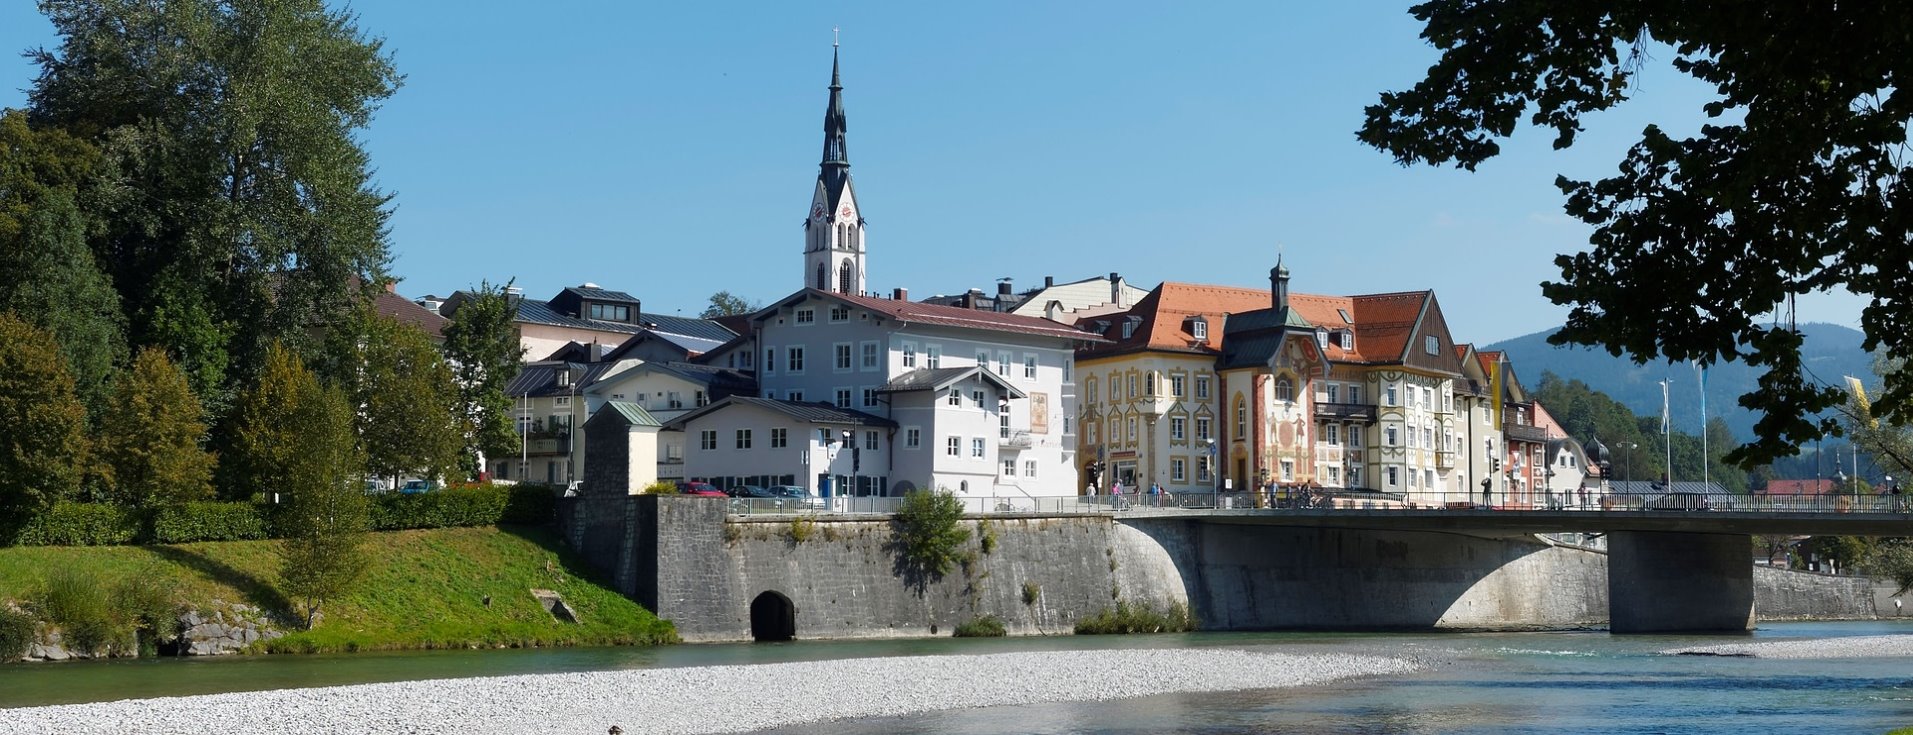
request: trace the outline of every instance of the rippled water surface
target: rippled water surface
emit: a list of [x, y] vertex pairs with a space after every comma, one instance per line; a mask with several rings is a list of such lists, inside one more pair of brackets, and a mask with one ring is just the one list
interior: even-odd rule
[[[1149, 636], [887, 641], [580, 649], [384, 653], [327, 656], [272, 656], [0, 666], [0, 707], [402, 680], [907, 655], [1143, 647], [1249, 647], [1296, 653], [1341, 652], [1405, 656], [1429, 662], [1429, 669], [1406, 676], [1357, 680], [1304, 689], [1159, 696], [1113, 702], [1045, 704], [943, 712], [908, 717], [823, 723], [770, 731], [781, 735], [1055, 733], [1637, 733], [1876, 733], [1913, 724], [1913, 658], [1798, 660], [1657, 655], [1661, 648], [1742, 641], [1747, 637], [1612, 637], [1602, 632], [1506, 634], [1200, 634]], [[1913, 633], [1913, 621], [1844, 623], [1771, 623], [1755, 633], [1754, 640]]]

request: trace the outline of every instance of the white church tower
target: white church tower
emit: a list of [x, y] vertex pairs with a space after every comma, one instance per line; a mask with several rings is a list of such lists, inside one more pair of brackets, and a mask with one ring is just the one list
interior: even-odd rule
[[866, 277], [864, 238], [865, 226], [850, 177], [845, 138], [846, 127], [836, 47], [833, 41], [833, 68], [824, 127], [825, 136], [822, 160], [805, 229], [806, 241], [804, 260], [805, 285], [816, 289], [859, 295], [864, 294]]

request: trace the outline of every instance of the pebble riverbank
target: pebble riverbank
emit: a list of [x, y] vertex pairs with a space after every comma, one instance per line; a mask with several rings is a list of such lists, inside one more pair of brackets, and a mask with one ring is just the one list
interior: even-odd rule
[[13, 733], [199, 734], [293, 732], [304, 734], [409, 733], [598, 735], [616, 724], [627, 734], [735, 733], [834, 719], [895, 716], [927, 711], [1046, 702], [1107, 700], [1174, 692], [1224, 691], [1291, 687], [1356, 677], [1406, 673], [1420, 667], [1417, 662], [1384, 656], [1336, 654], [1286, 654], [1234, 649], [1148, 649], [876, 658], [756, 665], [653, 669], [407, 682], [138, 700], [0, 710], [0, 729]]
[[1678, 648], [1660, 651], [1664, 654], [1685, 655], [1747, 656], [1761, 658], [1794, 659], [1868, 658], [1913, 656], [1913, 635], [1886, 635], [1800, 640], [1783, 640]]

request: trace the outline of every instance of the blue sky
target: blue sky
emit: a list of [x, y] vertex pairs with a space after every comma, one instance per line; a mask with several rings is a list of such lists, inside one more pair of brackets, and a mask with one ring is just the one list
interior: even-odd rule
[[[1478, 172], [1399, 167], [1352, 136], [1378, 92], [1410, 86], [1435, 57], [1403, 3], [1101, 3], [832, 3], [464, 3], [411, 1], [360, 4], [360, 28], [386, 40], [407, 83], [362, 134], [383, 187], [397, 196], [391, 243], [401, 292], [414, 297], [513, 277], [534, 297], [587, 281], [637, 294], [649, 312], [696, 314], [717, 289], [768, 302], [802, 286], [801, 226], [818, 165], [832, 26], [841, 26], [850, 159], [869, 230], [869, 289], [908, 288], [914, 298], [1014, 280], [1019, 290], [1054, 275], [1060, 282], [1117, 272], [1142, 286], [1170, 280], [1260, 287], [1280, 251], [1300, 292], [1342, 294], [1434, 288], [1457, 340], [1486, 343], [1556, 326], [1567, 312], [1540, 297], [1538, 281], [1557, 276], [1553, 254], [1584, 249], [1588, 228], [1563, 216], [1554, 176], [1601, 177], [1650, 120], [1679, 133], [1693, 129], [1705, 89], [1664, 66], [1648, 68], [1630, 105], [1594, 118], [1573, 151], [1552, 151], [1551, 136], [1527, 129]], [[53, 45], [50, 25], [26, 2], [0, 6], [0, 48]], [[1801, 300], [1800, 320], [1855, 324], [1861, 301], [1845, 293]], [[36, 70], [13, 55], [0, 57], [0, 106], [20, 106]]]

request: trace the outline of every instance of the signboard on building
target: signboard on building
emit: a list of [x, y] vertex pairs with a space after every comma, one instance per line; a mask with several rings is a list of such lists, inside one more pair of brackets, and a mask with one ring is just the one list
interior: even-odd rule
[[1048, 434], [1048, 421], [1049, 407], [1046, 393], [1034, 392], [1029, 394], [1030, 402], [1031, 432], [1035, 434]]

